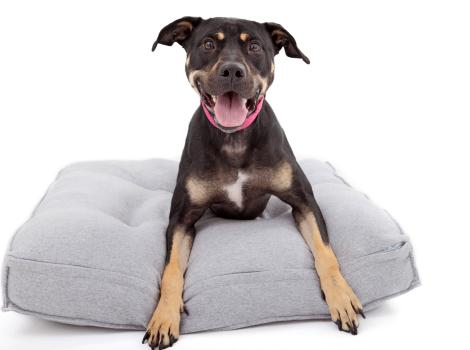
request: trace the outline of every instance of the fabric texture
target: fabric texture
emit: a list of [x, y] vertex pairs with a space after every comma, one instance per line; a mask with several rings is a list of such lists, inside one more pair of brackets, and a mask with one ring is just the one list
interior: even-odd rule
[[[176, 179], [178, 162], [156, 159], [141, 161], [106, 161], [77, 163], [63, 169], [29, 219], [15, 234], [6, 255], [2, 273], [3, 311], [10, 310], [64, 323], [126, 329], [145, 329], [158, 299], [160, 280], [165, 258], [165, 231], [168, 220], [170, 202]], [[329, 318], [327, 305], [322, 299], [311, 253], [295, 226], [289, 207], [273, 196], [262, 218], [248, 221], [225, 220], [208, 213], [196, 224], [197, 233], [191, 254], [185, 282], [184, 299], [189, 315], [182, 314], [182, 333], [207, 330], [232, 329], [277, 321]], [[414, 262], [412, 247], [408, 238], [389, 214], [375, 205], [363, 194], [353, 189], [340, 178], [329, 164], [314, 160], [306, 160], [300, 163], [311, 183], [327, 224], [332, 246], [337, 255], [344, 275], [368, 311], [386, 299], [404, 293], [420, 284]]]

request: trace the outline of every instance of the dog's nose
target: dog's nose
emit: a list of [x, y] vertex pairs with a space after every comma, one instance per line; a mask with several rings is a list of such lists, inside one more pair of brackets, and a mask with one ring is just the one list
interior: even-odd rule
[[222, 64], [219, 69], [219, 76], [233, 80], [244, 78], [246, 75], [246, 70], [243, 64], [236, 62], [229, 62]]

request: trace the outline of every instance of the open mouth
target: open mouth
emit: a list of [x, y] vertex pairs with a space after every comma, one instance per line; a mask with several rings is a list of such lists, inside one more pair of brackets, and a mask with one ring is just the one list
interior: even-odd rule
[[223, 131], [228, 132], [237, 130], [256, 109], [260, 93], [259, 89], [253, 98], [248, 99], [241, 97], [238, 93], [231, 91], [218, 95], [211, 95], [203, 91], [201, 84], [197, 82], [198, 89], [201, 96], [202, 101], [207, 109], [213, 116], [217, 124]]

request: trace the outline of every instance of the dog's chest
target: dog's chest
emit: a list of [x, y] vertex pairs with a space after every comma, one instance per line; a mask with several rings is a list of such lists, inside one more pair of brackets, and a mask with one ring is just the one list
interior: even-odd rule
[[289, 163], [282, 161], [271, 167], [253, 167], [217, 169], [210, 173], [201, 174], [198, 176], [189, 176], [184, 183], [191, 202], [195, 205], [204, 205], [221, 207], [225, 207], [231, 210], [235, 209], [238, 213], [243, 212], [254, 206], [259, 209], [260, 205], [266, 200], [266, 195], [288, 190], [292, 182], [292, 169]]
[[243, 195], [244, 185], [249, 181], [250, 177], [249, 173], [238, 169], [237, 176], [235, 182], [223, 185], [222, 188], [226, 195], [228, 200], [234, 203], [239, 209], [243, 209]]

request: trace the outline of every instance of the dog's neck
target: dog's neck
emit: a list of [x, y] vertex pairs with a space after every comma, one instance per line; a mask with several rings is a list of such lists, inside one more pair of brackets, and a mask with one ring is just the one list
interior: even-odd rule
[[230, 159], [237, 158], [243, 158], [248, 148], [248, 142], [246, 133], [240, 133], [238, 132], [233, 134], [228, 134], [224, 136], [223, 144], [221, 148], [221, 153]]

